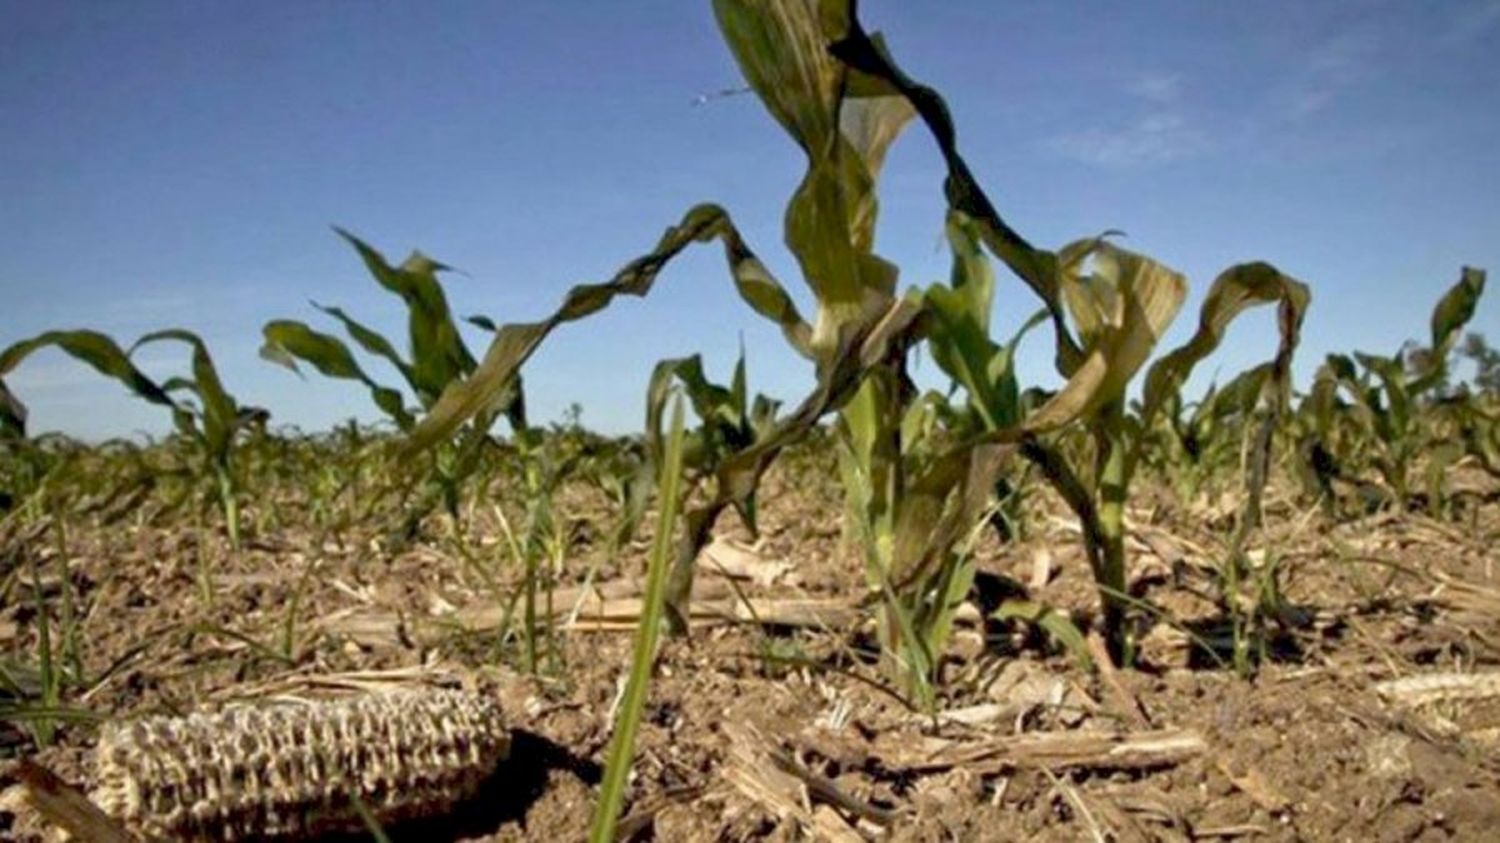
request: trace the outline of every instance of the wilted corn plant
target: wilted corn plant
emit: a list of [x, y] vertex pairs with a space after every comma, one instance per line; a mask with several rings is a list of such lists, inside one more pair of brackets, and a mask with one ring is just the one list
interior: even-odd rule
[[[1124, 567], [1122, 533], [1125, 482], [1134, 464], [1125, 440], [1124, 391], [1181, 303], [1186, 284], [1176, 272], [1096, 238], [1072, 244], [1057, 254], [1032, 247], [1002, 220], [957, 151], [954, 129], [941, 97], [895, 68], [879, 39], [864, 33], [849, 2], [716, 0], [714, 8], [726, 40], [756, 95], [806, 154], [807, 170], [785, 213], [785, 239], [818, 303], [817, 318], [809, 325], [717, 205], [698, 205], [662, 237], [655, 250], [631, 263], [606, 283], [576, 287], [555, 314], [542, 322], [503, 326], [474, 374], [449, 388], [407, 440], [410, 450], [436, 443], [501, 399], [522, 363], [554, 328], [596, 312], [619, 294], [646, 295], [662, 267], [691, 242], [719, 239], [739, 293], [756, 312], [776, 322], [792, 346], [815, 364], [817, 388], [790, 413], [760, 430], [719, 462], [712, 498], [689, 522], [674, 567], [669, 602], [680, 609], [689, 591], [693, 558], [717, 515], [730, 505], [749, 511], [759, 479], [778, 453], [829, 413], [839, 410], [849, 497], [865, 542], [868, 569], [885, 606], [884, 645], [914, 682], [928, 682], [937, 664], [931, 647], [965, 586], [959, 548], [988, 508], [1003, 470], [1018, 449], [1034, 459], [1085, 517], [1085, 533], [1106, 608], [1105, 621], [1118, 653], [1123, 650]], [[948, 168], [949, 223], [960, 265], [951, 285], [898, 294], [896, 268], [875, 254], [876, 182], [886, 150], [912, 116], [920, 116], [938, 142]], [[1015, 406], [1008, 364], [987, 331], [990, 290], [981, 280], [985, 249], [999, 257], [1041, 297], [1054, 332], [1063, 389], [1031, 406]], [[1164, 359], [1151, 379], [1154, 392], [1176, 392], [1191, 365], [1215, 346], [1226, 322], [1249, 302], [1285, 297], [1290, 281], [1260, 264], [1230, 270], [1209, 297], [1215, 301], [1192, 344]], [[925, 338], [971, 397], [966, 416], [957, 423], [914, 390], [906, 372], [907, 353]], [[1097, 440], [1096, 469], [1087, 479], [1059, 460], [1042, 435], [1086, 419]], [[1081, 272], [1091, 258], [1096, 271]]]
[[[215, 495], [221, 506], [231, 546], [240, 547], [240, 525], [238, 495], [239, 479], [235, 461], [236, 439], [240, 432], [255, 422], [263, 423], [268, 414], [263, 409], [240, 406], [225, 389], [205, 343], [193, 331], [168, 329], [145, 334], [126, 352], [106, 335], [90, 330], [50, 331], [14, 344], [0, 352], [0, 378], [36, 350], [53, 345], [121, 383], [141, 398], [170, 409], [177, 433], [190, 444], [200, 474], [213, 479]], [[191, 376], [175, 376], [158, 384], [139, 370], [130, 358], [141, 346], [164, 341], [183, 342], [192, 348]], [[0, 404], [3, 427], [24, 434], [24, 410], [13, 396]], [[184, 401], [173, 397], [173, 393], [185, 393], [194, 400]]]
[[428, 690], [370, 694], [343, 700], [259, 707], [242, 703], [215, 714], [149, 718], [105, 725], [95, 755], [97, 787], [91, 796], [103, 810], [145, 838], [183, 841], [314, 840], [326, 834], [366, 831], [371, 821], [381, 824], [441, 816], [474, 794], [510, 752], [510, 736], [497, 702], [485, 693]]
[[[1446, 396], [1438, 394], [1449, 370], [1449, 357], [1465, 326], [1472, 318], [1487, 279], [1484, 271], [1465, 267], [1458, 281], [1440, 298], [1430, 318], [1430, 344], [1419, 358], [1408, 361], [1401, 352], [1388, 356], [1356, 352], [1352, 356], [1329, 354], [1305, 403], [1316, 437], [1306, 448], [1322, 462], [1313, 468], [1327, 486], [1333, 478], [1348, 478], [1357, 474], [1364, 449], [1387, 487], [1396, 506], [1406, 508], [1411, 496], [1411, 473], [1419, 456], [1427, 459], [1427, 504], [1435, 514], [1443, 506], [1445, 470], [1468, 450], [1484, 461], [1482, 441], [1462, 434], [1483, 416], [1465, 394]], [[1346, 435], [1342, 449], [1333, 443], [1334, 429], [1343, 423], [1354, 427], [1353, 441]], [[1349, 398], [1347, 406], [1338, 396]]]
[[[986, 452], [984, 445], [1015, 447], [1037, 464], [1081, 519], [1087, 553], [1100, 589], [1107, 637], [1117, 660], [1128, 656], [1123, 518], [1128, 485], [1140, 456], [1131, 430], [1149, 424], [1166, 397], [1179, 391], [1194, 365], [1217, 346], [1228, 323], [1249, 305], [1279, 301], [1281, 344], [1269, 371], [1276, 375], [1272, 399], [1279, 407], [1307, 296], [1306, 287], [1260, 262], [1236, 266], [1221, 275], [1208, 293], [1194, 338], [1155, 363], [1145, 380], [1142, 417], [1128, 420], [1124, 411], [1125, 389], [1180, 306], [1186, 290], [1183, 277], [1148, 258], [1113, 246], [1100, 238], [1074, 242], [1055, 254], [1035, 249], [1004, 223], [958, 153], [952, 121], [939, 95], [900, 72], [878, 40], [867, 37], [856, 27], [830, 49], [844, 61], [901, 92], [918, 112], [938, 143], [949, 171], [945, 186], [955, 230], [998, 256], [1042, 298], [1055, 331], [1057, 368], [1069, 380], [1060, 391], [1015, 424], [988, 429], [953, 452], [970, 458], [938, 460], [926, 484], [937, 489], [967, 482], [970, 501], [987, 490], [1000, 451]], [[1093, 444], [1091, 472], [1070, 464], [1044, 434], [1081, 419]], [[981, 384], [996, 345], [971, 342], [954, 345], [964, 356], [970, 394]], [[1262, 479], [1268, 448], [1252, 464]], [[947, 543], [928, 541], [927, 557]], [[973, 245], [961, 245], [960, 254], [978, 254]], [[943, 509], [929, 505], [928, 521]], [[1069, 318], [1078, 330], [1076, 338], [1066, 325]]]
[[[459, 333], [437, 274], [449, 268], [417, 251], [398, 266], [392, 266], [380, 253], [341, 228], [337, 232], [355, 248], [374, 281], [403, 300], [408, 312], [408, 357], [403, 357], [385, 336], [348, 316], [341, 308], [312, 304], [339, 322], [361, 348], [397, 369], [421, 408], [414, 414], [400, 390], [380, 384], [364, 371], [344, 341], [294, 320], [273, 320], [263, 327], [262, 357], [300, 373], [298, 360], [311, 365], [325, 376], [364, 383], [377, 407], [404, 433], [417, 427], [421, 412], [431, 408], [447, 388], [474, 372], [476, 361]], [[520, 377], [506, 384], [497, 400], [474, 416], [458, 438], [443, 436], [432, 440], [432, 463], [422, 501], [408, 512], [401, 532], [410, 539], [422, 519], [439, 501], [457, 521], [462, 487], [473, 475], [485, 455], [491, 427], [504, 414], [515, 432], [527, 427]], [[469, 320], [478, 326], [493, 329], [493, 323], [482, 316]]]

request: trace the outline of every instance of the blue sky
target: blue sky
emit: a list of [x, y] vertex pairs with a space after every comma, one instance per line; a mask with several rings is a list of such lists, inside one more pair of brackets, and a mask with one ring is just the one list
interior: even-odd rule
[[[464, 271], [448, 278], [454, 309], [510, 322], [544, 317], [572, 283], [606, 278], [699, 200], [725, 204], [759, 253], [805, 306], [807, 293], [780, 241], [781, 208], [803, 169], [799, 152], [749, 95], [693, 104], [698, 95], [741, 84], [708, 5], [659, 0], [606, 4], [571, 2], [0, 2], [0, 346], [52, 327], [99, 327], [126, 342], [155, 327], [186, 326], [208, 339], [231, 391], [286, 422], [317, 430], [348, 417], [375, 418], [363, 389], [310, 376], [305, 381], [256, 357], [260, 327], [269, 318], [292, 317], [335, 331], [306, 301], [337, 304], [400, 337], [401, 305], [372, 283], [329, 225], [344, 225], [397, 260], [416, 247]], [[1167, 342], [1186, 339], [1202, 292], [1218, 271], [1237, 261], [1264, 257], [1314, 286], [1298, 371], [1305, 378], [1328, 350], [1394, 350], [1405, 338], [1425, 335], [1430, 306], [1466, 263], [1500, 270], [1500, 0], [1207, 3], [869, 2], [862, 4], [867, 26], [884, 30], [900, 64], [948, 96], [966, 156], [1010, 222], [1045, 247], [1114, 227], [1129, 233], [1125, 242], [1187, 273], [1195, 290]], [[578, 400], [586, 423], [614, 432], [639, 429], [645, 381], [656, 359], [703, 351], [711, 370], [726, 377], [743, 335], [753, 387], [791, 401], [809, 387], [808, 367], [735, 297], [716, 248], [702, 248], [669, 269], [648, 301], [630, 300], [553, 336], [527, 370], [533, 416], [547, 421]], [[59, 352], [32, 356], [7, 381], [32, 410], [33, 429], [100, 437], [166, 429], [166, 416]], [[910, 130], [892, 151], [884, 179], [879, 251], [902, 266], [904, 285], [943, 279], [941, 163], [924, 133]], [[1269, 312], [1236, 326], [1224, 351], [1204, 365], [1198, 384], [1267, 358], [1275, 347]], [[1015, 325], [1036, 307], [1028, 291], [1008, 276], [998, 294], [997, 325]], [[1024, 382], [1052, 383], [1047, 340], [1037, 333], [1021, 360]], [[143, 351], [142, 366], [162, 376], [187, 365], [172, 347]], [[1500, 342], [1500, 308], [1493, 290], [1471, 326]]]

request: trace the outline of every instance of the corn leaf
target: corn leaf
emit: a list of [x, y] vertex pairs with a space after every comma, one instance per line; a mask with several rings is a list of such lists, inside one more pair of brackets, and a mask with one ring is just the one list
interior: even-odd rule
[[27, 408], [9, 389], [0, 377], [0, 437], [24, 438], [26, 432]]
[[541, 322], [508, 324], [500, 328], [481, 362], [468, 378], [449, 386], [408, 438], [407, 451], [421, 450], [452, 435], [463, 423], [497, 404], [523, 364], [547, 336], [560, 325], [579, 320], [607, 306], [618, 295], [646, 296], [662, 268], [692, 242], [722, 241], [731, 276], [742, 299], [759, 314], [777, 323], [790, 343], [805, 355], [811, 355], [811, 329], [802, 319], [790, 297], [743, 241], [726, 212], [716, 205], [706, 204], [692, 208], [678, 225], [667, 230], [653, 251], [629, 263], [607, 282], [573, 287], [557, 311]]
[[1430, 319], [1431, 343], [1427, 360], [1428, 370], [1421, 373], [1410, 385], [1410, 392], [1415, 395], [1425, 393], [1441, 382], [1447, 370], [1447, 359], [1463, 328], [1473, 317], [1485, 285], [1486, 273], [1479, 269], [1463, 267], [1458, 282], [1448, 290], [1436, 305]]
[[32, 338], [15, 343], [0, 353], [0, 378], [8, 373], [33, 352], [43, 347], [54, 346], [89, 365], [102, 374], [123, 384], [133, 393], [150, 402], [172, 408], [177, 406], [166, 391], [134, 366], [127, 353], [106, 335], [92, 330], [47, 331]]
[[1004, 601], [991, 616], [998, 620], [1020, 620], [1039, 628], [1072, 655], [1083, 669], [1091, 669], [1092, 659], [1084, 635], [1067, 615], [1043, 604], [1031, 601], [1013, 599]]
[[1220, 274], [1211, 287], [1200, 309], [1198, 329], [1185, 344], [1159, 358], [1147, 371], [1143, 393], [1141, 420], [1147, 426], [1168, 397], [1178, 393], [1196, 365], [1222, 343], [1226, 330], [1235, 318], [1252, 307], [1273, 302], [1281, 302], [1283, 310], [1278, 325], [1283, 347], [1294, 348], [1311, 294], [1306, 285], [1280, 272], [1270, 264], [1258, 262], [1237, 265]]
[[348, 335], [366, 351], [385, 360], [399, 372], [420, 400], [422, 394], [418, 387], [417, 376], [411, 365], [402, 358], [387, 338], [381, 334], [351, 318], [341, 308], [334, 306], [325, 306], [313, 301], [313, 307], [333, 317], [342, 323]]
[[1458, 332], [1472, 319], [1486, 282], [1486, 274], [1484, 270], [1463, 266], [1459, 281], [1445, 293], [1436, 306], [1431, 317], [1431, 347], [1444, 357], [1457, 339]]
[[407, 307], [411, 357], [409, 378], [424, 407], [435, 402], [447, 385], [473, 369], [474, 360], [464, 345], [452, 317], [443, 288], [436, 274], [449, 268], [416, 251], [398, 267], [392, 267], [380, 253], [343, 229], [335, 230], [354, 247], [377, 282], [401, 297]]
[[826, 45], [843, 37], [849, 25], [852, 8], [838, 0], [715, 0], [714, 7], [722, 32], [748, 82], [774, 116], [807, 154], [808, 168], [785, 213], [785, 240], [818, 300], [819, 310], [812, 343], [826, 352], [837, 344], [837, 334], [850, 324], [875, 317], [895, 292], [896, 269], [872, 253], [877, 203], [875, 185], [886, 150], [915, 112], [896, 93], [870, 84], [850, 86], [847, 68], [829, 54]]
[[1041, 297], [1052, 319], [1056, 340], [1058, 370], [1068, 377], [1083, 363], [1082, 351], [1069, 332], [1065, 321], [1057, 255], [1034, 247], [1004, 221], [957, 149], [957, 134], [946, 103], [936, 91], [910, 78], [893, 62], [880, 39], [867, 33], [857, 19], [852, 1], [844, 0], [830, 4], [841, 7], [847, 22], [843, 38], [829, 45], [830, 53], [851, 68], [906, 99], [931, 133], [944, 159], [948, 175], [944, 187], [949, 207], [976, 221], [984, 244]]
[[1072, 288], [1075, 301], [1088, 302], [1074, 313], [1090, 313], [1089, 341], [1081, 362], [1063, 387], [1013, 430], [987, 434], [990, 441], [1019, 441], [1022, 437], [1055, 430], [1104, 406], [1122, 401], [1126, 386], [1148, 359], [1151, 352], [1175, 316], [1187, 292], [1184, 277], [1149, 258], [1096, 239], [1088, 242], [1095, 269], [1091, 276], [1063, 277], [1062, 284]]
[[131, 354], [144, 345], [164, 341], [175, 341], [188, 344], [192, 349], [192, 380], [186, 383], [197, 396], [201, 405], [202, 435], [210, 457], [221, 467], [227, 466], [233, 439], [241, 422], [240, 408], [224, 387], [206, 345], [196, 333], [182, 329], [167, 329], [145, 334], [130, 349]]
[[374, 402], [404, 430], [412, 428], [416, 422], [406, 409], [400, 392], [377, 383], [362, 370], [347, 347], [336, 337], [312, 329], [302, 322], [291, 320], [273, 320], [265, 325], [262, 330], [264, 342], [260, 352], [262, 357], [300, 374], [296, 361], [301, 360], [311, 365], [327, 377], [357, 381], [369, 388]]

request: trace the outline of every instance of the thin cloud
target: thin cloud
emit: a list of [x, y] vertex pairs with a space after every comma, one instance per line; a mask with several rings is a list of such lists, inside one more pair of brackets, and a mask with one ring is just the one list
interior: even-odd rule
[[1054, 152], [1087, 164], [1103, 167], [1122, 167], [1160, 165], [1198, 154], [1208, 147], [1208, 137], [1190, 121], [1179, 104], [1182, 92], [1182, 79], [1177, 73], [1148, 72], [1137, 75], [1124, 86], [1124, 92], [1146, 105], [1141, 113], [1121, 124], [1109, 127], [1096, 126], [1059, 135], [1045, 143]]
[[1207, 147], [1206, 136], [1188, 123], [1182, 115], [1174, 113], [1147, 114], [1129, 125], [1114, 129], [1093, 128], [1056, 137], [1048, 144], [1054, 151], [1088, 164], [1107, 167], [1117, 167], [1164, 164], [1197, 154]]
[[1180, 74], [1159, 72], [1142, 73], [1126, 86], [1126, 92], [1148, 101], [1163, 104], [1175, 103], [1180, 97], [1182, 84]]
[[1292, 120], [1307, 119], [1329, 108], [1344, 92], [1373, 75], [1380, 42], [1370, 30], [1359, 30], [1340, 34], [1326, 40], [1313, 49], [1300, 70], [1279, 95], [1279, 110], [1283, 117]]

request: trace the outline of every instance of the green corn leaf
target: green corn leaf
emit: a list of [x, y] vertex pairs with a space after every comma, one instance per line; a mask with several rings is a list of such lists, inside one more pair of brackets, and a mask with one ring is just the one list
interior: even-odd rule
[[[900, 586], [911, 581], [937, 559], [931, 548], [949, 546], [985, 507], [1000, 472], [1018, 446], [1039, 435], [1090, 417], [1099, 409], [1122, 402], [1126, 385], [1141, 367], [1182, 303], [1186, 284], [1182, 276], [1145, 257], [1096, 239], [1072, 245], [1065, 251], [1076, 256], [1074, 273], [1064, 283], [1095, 288], [1074, 294], [1078, 301], [1088, 300], [1096, 318], [1084, 360], [1058, 392], [1010, 426], [988, 429], [948, 449], [923, 466], [907, 486], [894, 529], [893, 578]], [[1093, 257], [1093, 274], [1082, 277], [1083, 257]]]
[[1280, 272], [1270, 264], [1257, 262], [1234, 266], [1222, 273], [1213, 283], [1200, 309], [1198, 329], [1188, 342], [1158, 359], [1146, 374], [1141, 415], [1144, 424], [1148, 424], [1168, 397], [1179, 392], [1197, 363], [1217, 349], [1232, 321], [1249, 308], [1273, 302], [1281, 302], [1282, 310], [1279, 327], [1283, 347], [1294, 349], [1311, 294], [1306, 285]]
[[[648, 387], [646, 425], [647, 449], [651, 463], [659, 462], [663, 447], [660, 437], [662, 415], [674, 384], [679, 384], [702, 423], [695, 435], [695, 446], [689, 449], [687, 464], [695, 470], [713, 476], [727, 459], [770, 434], [774, 427], [775, 402], [756, 396], [756, 412], [763, 414], [759, 419], [752, 417], [743, 395], [747, 391], [744, 354], [736, 364], [732, 387], [726, 388], [709, 380], [703, 371], [699, 355], [661, 361], [655, 368]], [[726, 504], [734, 506], [743, 521], [753, 532], [756, 528], [756, 508], [753, 487], [748, 495], [718, 495], [709, 505], [709, 509]], [[701, 517], [696, 509], [691, 515]]]
[[945, 285], [933, 285], [927, 289], [925, 296], [930, 322], [928, 329], [929, 346], [933, 360], [946, 375], [966, 390], [971, 407], [978, 413], [986, 430], [998, 429], [1006, 425], [1006, 419], [1014, 416], [1015, 408], [1007, 406], [1000, 386], [991, 375], [994, 363], [1003, 353], [1003, 349], [990, 340], [988, 333], [974, 317], [962, 292]]
[[122, 383], [133, 393], [150, 402], [175, 409], [176, 404], [162, 388], [134, 366], [127, 353], [106, 335], [92, 330], [47, 331], [32, 338], [15, 343], [0, 353], [0, 378], [8, 373], [33, 352], [43, 347], [54, 346], [89, 365], [99, 372]]
[[1444, 357], [1456, 340], [1461, 329], [1472, 319], [1486, 282], [1486, 274], [1484, 270], [1463, 266], [1459, 282], [1449, 289], [1436, 305], [1431, 318], [1431, 347]]
[[1440, 382], [1447, 370], [1447, 360], [1465, 325], [1472, 319], [1486, 282], [1486, 273], [1478, 268], [1462, 267], [1459, 281], [1446, 292], [1436, 305], [1430, 319], [1431, 343], [1428, 359], [1429, 371], [1423, 372], [1409, 386], [1411, 394], [1418, 395], [1428, 392]]
[[[174, 341], [188, 344], [192, 349], [193, 389], [202, 405], [202, 432], [210, 457], [221, 466], [227, 465], [233, 438], [240, 422], [240, 408], [224, 387], [206, 345], [196, 333], [181, 329], [165, 329], [144, 335], [130, 349], [131, 354], [144, 345], [164, 341]], [[179, 419], [179, 429], [183, 426]]]
[[905, 99], [930, 131], [945, 161], [948, 175], [944, 185], [949, 207], [976, 221], [984, 244], [1043, 299], [1055, 329], [1058, 371], [1069, 377], [1083, 362], [1083, 352], [1070, 335], [1065, 320], [1057, 255], [1034, 247], [1002, 219], [958, 151], [956, 130], [945, 102], [935, 90], [913, 80], [897, 67], [880, 40], [865, 32], [855, 15], [850, 0], [832, 0], [839, 12], [823, 15], [838, 18], [845, 24], [844, 37], [829, 45], [829, 52], [850, 68], [876, 81]]
[[989, 331], [995, 281], [993, 270], [987, 255], [982, 248], [979, 229], [972, 219], [957, 211], [950, 211], [947, 218], [946, 235], [954, 260], [950, 276], [949, 286], [964, 297], [970, 317], [987, 336]]
[[414, 393], [420, 397], [421, 393], [418, 389], [417, 376], [411, 365], [401, 357], [386, 337], [351, 318], [340, 308], [332, 306], [324, 306], [313, 300], [312, 306], [340, 321], [351, 338], [368, 352], [385, 360], [400, 373]]
[[817, 0], [770, 0], [761, 3], [744, 0], [715, 0], [713, 6], [722, 34], [732, 50], [743, 74], [769, 112], [804, 149], [817, 151], [832, 144], [837, 127], [837, 109], [842, 72], [825, 47], [829, 39]]
[[1091, 337], [1082, 360], [1063, 387], [1012, 431], [988, 434], [991, 441], [1018, 441], [1021, 437], [1054, 430], [1090, 414], [1099, 407], [1123, 401], [1125, 388], [1142, 366], [1180, 308], [1187, 291], [1184, 277], [1151, 259], [1096, 239], [1089, 245], [1096, 268], [1091, 276], [1063, 279], [1062, 283], [1090, 291], [1085, 294], [1099, 321], [1090, 331]]
[[[1268, 362], [1256, 366], [1237, 375], [1222, 388], [1212, 386], [1195, 408], [1185, 425], [1203, 438], [1206, 434], [1206, 429], [1223, 419], [1233, 416], [1248, 414], [1258, 405], [1273, 372], [1274, 364]], [[1164, 409], [1170, 414], [1173, 405], [1180, 402], [1179, 395], [1173, 395], [1165, 399]]]
[[692, 208], [678, 225], [667, 230], [653, 251], [624, 266], [609, 282], [573, 287], [557, 311], [541, 322], [502, 325], [479, 365], [467, 379], [450, 385], [407, 440], [407, 451], [420, 450], [447, 438], [463, 424], [496, 404], [525, 361], [556, 327], [585, 317], [607, 306], [617, 295], [646, 296], [662, 268], [692, 242], [722, 241], [733, 281], [742, 299], [761, 315], [777, 323], [791, 344], [805, 355], [811, 354], [811, 328], [804, 322], [788, 294], [747, 247], [724, 209], [709, 203]]
[[871, 84], [850, 85], [847, 68], [830, 55], [826, 45], [845, 36], [852, 11], [845, 3], [798, 0], [715, 0], [714, 7], [723, 34], [752, 89], [808, 156], [808, 170], [785, 211], [785, 240], [818, 298], [819, 311], [813, 339], [814, 347], [826, 351], [837, 345], [837, 336], [848, 324], [873, 318], [895, 292], [896, 269], [872, 253], [877, 204], [874, 187], [887, 149], [913, 115], [911, 107], [893, 91]]
[[264, 358], [298, 372], [297, 360], [305, 361], [327, 377], [358, 381], [370, 389], [373, 400], [403, 430], [409, 430], [416, 422], [406, 409], [400, 392], [378, 384], [362, 370], [347, 347], [336, 337], [312, 329], [302, 322], [291, 320], [274, 320], [263, 326], [264, 343], [259, 354]]
[[475, 363], [460, 337], [437, 273], [450, 268], [416, 251], [398, 267], [392, 267], [379, 252], [345, 230], [336, 228], [337, 233], [354, 247], [377, 282], [401, 297], [407, 307], [411, 357], [410, 376], [414, 389], [425, 406], [431, 406], [447, 386], [472, 370]]
[[1020, 620], [1042, 629], [1055, 642], [1072, 654], [1082, 668], [1088, 670], [1093, 665], [1085, 637], [1079, 629], [1067, 615], [1043, 604], [1026, 600], [1005, 600], [991, 616], [998, 620]]
[[670, 432], [659, 468], [658, 486], [660, 490], [657, 524], [649, 561], [641, 615], [636, 633], [632, 663], [615, 722], [598, 803], [595, 809], [589, 839], [593, 843], [611, 843], [617, 838], [615, 833], [634, 754], [635, 737], [644, 708], [653, 665], [656, 659], [661, 624], [666, 606], [671, 544], [681, 500], [681, 488], [684, 408], [679, 400], [674, 407]]
[[972, 222], [956, 211], [949, 214], [948, 238], [955, 257], [950, 286], [934, 285], [925, 292], [928, 322], [927, 340], [935, 363], [968, 393], [970, 405], [989, 431], [1017, 425], [1021, 414], [1019, 385], [1013, 371], [1014, 352], [1023, 336], [1047, 318], [1045, 309], [1026, 321], [1007, 345], [1001, 347], [989, 338], [989, 322], [994, 278]]
[[0, 437], [24, 438], [26, 433], [27, 408], [9, 389], [0, 377]]
[[1412, 400], [1408, 385], [1408, 374], [1398, 358], [1354, 352], [1353, 358], [1368, 371], [1373, 373], [1380, 382], [1385, 398], [1384, 406], [1367, 399], [1364, 403], [1375, 415], [1382, 428], [1382, 437], [1391, 442], [1409, 430], [1412, 418]]

